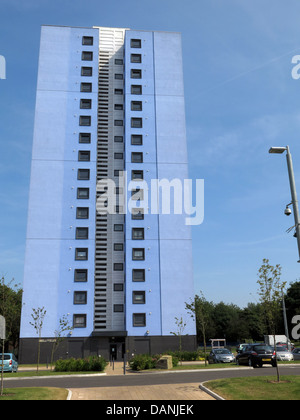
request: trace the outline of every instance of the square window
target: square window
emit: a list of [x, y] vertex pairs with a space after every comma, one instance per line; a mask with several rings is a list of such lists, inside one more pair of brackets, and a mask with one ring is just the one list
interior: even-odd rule
[[114, 231], [117, 232], [123, 232], [123, 224], [115, 224], [114, 227]]
[[89, 188], [78, 188], [77, 191], [77, 198], [80, 199], [89, 199]]
[[143, 269], [133, 269], [132, 272], [132, 281], [135, 282], [145, 282], [145, 270]]
[[115, 74], [115, 80], [123, 80], [123, 74]]
[[131, 48], [141, 48], [141, 41], [142, 43], [141, 39], [132, 39], [131, 38], [130, 43]]
[[133, 315], [133, 327], [145, 327], [146, 325], [146, 314], [144, 313], [136, 313], [134, 314]]
[[76, 218], [79, 219], [89, 219], [89, 207], [77, 207], [76, 212]]
[[123, 89], [115, 89], [114, 91], [115, 95], [123, 95]]
[[131, 63], [142, 63], [142, 55], [140, 54], [131, 54]]
[[131, 219], [134, 220], [144, 220], [144, 209], [142, 208], [132, 208], [131, 211]]
[[91, 109], [92, 107], [92, 100], [90, 99], [81, 99], [80, 102], [80, 109]]
[[145, 291], [133, 291], [133, 296], [132, 303], [135, 304], [145, 304]]
[[136, 95], [141, 95], [142, 93], [142, 85], [131, 85], [131, 94]]
[[123, 104], [115, 104], [114, 107], [115, 110], [123, 110]]
[[82, 126], [91, 126], [91, 116], [80, 116], [79, 119], [79, 125]]
[[134, 79], [141, 79], [142, 77], [142, 70], [138, 69], [131, 69], [131, 78]]
[[83, 92], [92, 92], [92, 83], [81, 83], [81, 86], [80, 91]]
[[114, 312], [116, 313], [120, 313], [124, 312], [124, 305], [120, 304], [115, 304], [114, 307]]
[[87, 318], [86, 314], [74, 314], [73, 317], [73, 328], [86, 328], [86, 318]]
[[134, 180], [142, 180], [144, 179], [143, 175], [143, 171], [139, 170], [133, 170], [132, 173], [131, 179]]
[[119, 177], [122, 176], [123, 170], [124, 169], [116, 169], [118, 170], [114, 170], [114, 175], [115, 177]]
[[75, 251], [75, 260], [88, 260], [88, 248], [76, 248]]
[[84, 161], [89, 162], [90, 160], [90, 151], [78, 151], [78, 161]]
[[82, 45], [87, 45], [92, 46], [93, 44], [93, 37], [89, 36], [83, 36], [82, 39]]
[[81, 67], [81, 76], [90, 77], [93, 75], [93, 68], [91, 67]]
[[74, 276], [74, 282], [87, 282], [88, 280], [88, 270], [86, 269], [75, 269]]
[[78, 173], [77, 178], [79, 180], [89, 180], [90, 178], [90, 170], [88, 169], [78, 169]]
[[87, 304], [87, 292], [85, 291], [75, 291], [74, 294], [74, 303], [75, 305], [82, 304]]
[[123, 141], [123, 136], [114, 136], [114, 142], [118, 143], [122, 143]]
[[131, 118], [131, 127], [134, 128], [142, 128], [143, 126], [143, 122], [142, 118]]
[[132, 240], [144, 240], [144, 228], [132, 228]]
[[122, 291], [124, 290], [124, 286], [123, 283], [114, 283], [114, 291]]
[[123, 159], [123, 153], [114, 153], [114, 159]]
[[114, 271], [123, 271], [123, 263], [114, 263]]
[[132, 152], [131, 157], [131, 162], [134, 163], [143, 163], [143, 153], [139, 152]]
[[91, 133], [79, 133], [79, 143], [87, 144], [91, 143]]
[[93, 61], [93, 52], [89, 51], [83, 51], [82, 54], [82, 61]]
[[138, 135], [134, 134], [135, 135], [131, 135], [131, 144], [134, 145], [143, 145], [143, 137], [142, 135]]
[[115, 65], [123, 65], [123, 59], [115, 59]]
[[76, 230], [76, 239], [88, 239], [89, 229], [88, 227], [77, 227]]
[[145, 260], [145, 249], [143, 248], [133, 248], [132, 253], [132, 260]]
[[131, 101], [131, 110], [134, 111], [142, 111], [142, 101]]
[[123, 243], [115, 243], [114, 246], [114, 251], [123, 251]]
[[131, 190], [131, 200], [136, 201], [144, 200], [144, 190], [139, 188], [138, 188]]
[[114, 120], [114, 126], [123, 126], [123, 120]]

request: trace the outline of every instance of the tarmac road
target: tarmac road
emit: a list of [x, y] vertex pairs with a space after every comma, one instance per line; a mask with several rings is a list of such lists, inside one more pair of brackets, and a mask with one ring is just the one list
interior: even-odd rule
[[[199, 370], [163, 373], [137, 373], [129, 375], [95, 376], [89, 375], [77, 377], [78, 376], [48, 377], [11, 379], [3, 381], [6, 388], [28, 387], [50, 387], [69, 388], [118, 387], [144, 386], [155, 385], [182, 384], [199, 383], [215, 379], [242, 377], [265, 376], [276, 375], [276, 369], [271, 367], [255, 368], [242, 368], [207, 370]], [[280, 375], [300, 375], [300, 366], [280, 366]]]

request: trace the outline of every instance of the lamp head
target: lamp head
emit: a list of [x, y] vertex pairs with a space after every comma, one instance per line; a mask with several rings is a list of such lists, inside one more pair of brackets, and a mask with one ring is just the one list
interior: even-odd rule
[[285, 147], [272, 147], [269, 149], [269, 153], [274, 154], [280, 154], [284, 153], [285, 150], [286, 152], [287, 148]]

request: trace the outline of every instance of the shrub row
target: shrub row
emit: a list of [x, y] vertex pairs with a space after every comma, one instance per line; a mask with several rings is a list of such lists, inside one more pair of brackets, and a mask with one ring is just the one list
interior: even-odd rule
[[[146, 354], [138, 354], [140, 355], [135, 355], [130, 361], [129, 363], [132, 370], [138, 371], [151, 369], [155, 369], [157, 361], [161, 358], [162, 355], [153, 355], [153, 356]], [[172, 355], [173, 368], [174, 367], [178, 366], [179, 359], [174, 355]]]
[[108, 363], [103, 357], [92, 356], [87, 358], [81, 359], [77, 359], [73, 358], [62, 360], [64, 359], [60, 359], [56, 361], [54, 370], [57, 372], [77, 372], [98, 371], [103, 372], [105, 369]]
[[198, 350], [199, 351], [192, 351], [194, 352], [188, 351], [170, 351], [166, 353], [165, 353], [177, 358], [182, 361], [194, 361], [205, 360], [205, 353]]

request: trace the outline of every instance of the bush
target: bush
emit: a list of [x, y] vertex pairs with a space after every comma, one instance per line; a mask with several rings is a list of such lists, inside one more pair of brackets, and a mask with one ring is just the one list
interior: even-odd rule
[[[157, 361], [161, 358], [161, 354], [151, 356], [147, 354], [139, 354], [141, 355], [136, 355], [131, 359], [129, 363], [132, 370], [138, 371], [150, 369], [155, 369]], [[177, 366], [179, 362], [179, 359], [174, 355], [169, 353], [165, 353], [172, 356], [173, 367]]]
[[139, 354], [141, 355], [136, 355], [131, 359], [129, 363], [132, 370], [139, 371], [149, 369], [154, 369], [157, 359], [149, 355], [145, 354]]
[[98, 371], [103, 372], [108, 364], [103, 357], [91, 356], [88, 358], [82, 359], [78, 359], [72, 358], [64, 360], [60, 359], [56, 361], [54, 370], [57, 372], [79, 372]]

